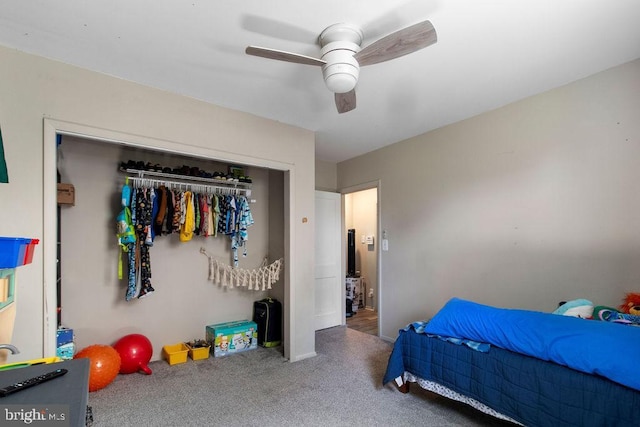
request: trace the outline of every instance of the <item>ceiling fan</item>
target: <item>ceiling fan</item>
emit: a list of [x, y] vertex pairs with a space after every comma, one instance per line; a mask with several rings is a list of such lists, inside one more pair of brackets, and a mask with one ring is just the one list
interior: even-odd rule
[[356, 108], [356, 99], [355, 88], [358, 80], [360, 67], [374, 64], [397, 58], [432, 45], [437, 41], [436, 28], [427, 20], [392, 33], [362, 48], [363, 34], [359, 28], [343, 23], [331, 25], [321, 32], [318, 38], [318, 43], [321, 49], [319, 58], [269, 48], [254, 46], [248, 46], [245, 51], [247, 54], [277, 60], [302, 64], [320, 66], [326, 86], [334, 93], [336, 106], [339, 113], [345, 113]]

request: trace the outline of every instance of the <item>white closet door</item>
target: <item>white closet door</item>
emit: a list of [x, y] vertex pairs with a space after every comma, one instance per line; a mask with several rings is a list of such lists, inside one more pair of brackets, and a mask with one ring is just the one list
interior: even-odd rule
[[343, 311], [342, 291], [344, 287], [341, 271], [341, 195], [336, 193], [316, 191], [315, 202], [315, 329], [319, 330], [342, 324]]

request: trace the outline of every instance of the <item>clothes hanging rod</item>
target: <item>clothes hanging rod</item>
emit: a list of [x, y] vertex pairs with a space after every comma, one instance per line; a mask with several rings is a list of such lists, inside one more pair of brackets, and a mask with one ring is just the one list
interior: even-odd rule
[[[152, 187], [156, 188], [162, 186], [172, 189], [183, 190], [188, 190], [202, 193], [230, 195], [238, 195], [242, 194], [249, 198], [251, 197], [251, 183], [230, 182], [225, 180], [180, 175], [150, 171], [142, 171], [135, 169], [126, 169], [121, 171], [134, 176], [127, 177], [134, 187]], [[250, 202], [255, 204], [255, 200], [251, 199]], [[145, 175], [151, 176], [152, 178], [145, 177]]]
[[171, 181], [191, 181], [201, 183], [218, 185], [224, 188], [228, 188], [251, 189], [251, 183], [239, 182], [222, 179], [210, 178], [182, 175], [160, 172], [135, 169], [120, 169], [121, 171], [136, 177], [139, 178], [143, 178], [146, 176], [157, 178], [165, 178]]
[[148, 187], [159, 188], [161, 185], [171, 189], [186, 191], [192, 191], [196, 193], [216, 194], [227, 195], [243, 195], [250, 197], [251, 189], [229, 187], [200, 183], [181, 182], [168, 180], [148, 178], [132, 177], [128, 177], [129, 180], [135, 188]]

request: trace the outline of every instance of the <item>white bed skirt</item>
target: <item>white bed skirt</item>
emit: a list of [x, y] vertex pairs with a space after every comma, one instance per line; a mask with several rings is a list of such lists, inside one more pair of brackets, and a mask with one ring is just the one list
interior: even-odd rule
[[511, 422], [520, 425], [524, 425], [505, 415], [498, 412], [486, 405], [472, 398], [459, 393], [433, 381], [425, 380], [414, 375], [406, 371], [403, 376], [404, 381], [416, 383], [422, 388], [450, 399], [458, 401], [467, 404], [476, 409], [491, 416]]

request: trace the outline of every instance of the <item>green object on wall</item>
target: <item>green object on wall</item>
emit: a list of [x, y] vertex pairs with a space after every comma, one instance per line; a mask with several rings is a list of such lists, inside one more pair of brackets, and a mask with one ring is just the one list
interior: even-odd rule
[[8, 183], [8, 173], [5, 159], [3, 142], [1, 130], [0, 128], [0, 183]]

